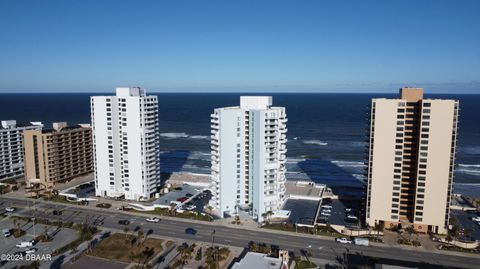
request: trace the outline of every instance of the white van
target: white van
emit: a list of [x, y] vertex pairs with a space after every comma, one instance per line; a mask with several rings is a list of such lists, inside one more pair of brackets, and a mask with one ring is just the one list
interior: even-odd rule
[[366, 238], [362, 238], [356, 237], [358, 238], [354, 238], [354, 244], [357, 245], [365, 246], [369, 246], [369, 240]]

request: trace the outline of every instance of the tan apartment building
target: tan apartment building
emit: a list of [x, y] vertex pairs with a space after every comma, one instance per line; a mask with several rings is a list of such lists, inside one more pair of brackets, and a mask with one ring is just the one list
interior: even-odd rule
[[413, 226], [418, 232], [446, 233], [448, 226], [453, 178], [459, 105], [457, 100], [423, 99], [423, 88], [401, 88], [399, 99], [387, 99], [383, 98], [373, 99], [371, 103], [367, 176], [366, 219], [367, 225], [372, 226], [383, 223], [385, 228]]
[[59, 123], [53, 123], [53, 129], [33, 130], [27, 130], [23, 132], [25, 168], [25, 176], [28, 186], [32, 186], [32, 184], [39, 184], [44, 188], [53, 186], [58, 182], [64, 182], [85, 174], [93, 172], [93, 167], [92, 132], [89, 125], [68, 126], [64, 121]]

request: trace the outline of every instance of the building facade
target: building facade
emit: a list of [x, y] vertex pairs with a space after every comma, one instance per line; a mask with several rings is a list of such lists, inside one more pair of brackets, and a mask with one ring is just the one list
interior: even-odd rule
[[53, 129], [31, 130], [25, 130], [23, 134], [25, 161], [25, 177], [27, 181], [27, 185], [38, 184], [44, 188], [53, 187], [58, 182], [64, 182], [79, 176], [93, 172], [93, 162], [92, 133], [89, 125], [67, 126], [67, 122], [53, 123]]
[[371, 106], [368, 157], [366, 211], [366, 223], [371, 226], [383, 223], [385, 228], [413, 226], [418, 232], [446, 233], [448, 227], [453, 178], [459, 105], [457, 100], [423, 99], [423, 88], [401, 88], [399, 99], [373, 99]]
[[138, 200], [147, 199], [153, 196], [160, 185], [160, 175], [158, 119], [158, 103], [157, 96], [147, 96], [144, 89], [136, 88], [116, 88], [116, 96], [91, 96], [91, 117], [93, 129], [96, 196], [121, 197], [130, 200]]
[[218, 211], [220, 216], [234, 215], [239, 208], [250, 208], [252, 216], [259, 221], [263, 221], [266, 213], [280, 210], [285, 199], [286, 163], [286, 134], [287, 130], [286, 125], [287, 120], [284, 107], [272, 107], [272, 97], [266, 96], [241, 96], [240, 101], [240, 106], [234, 107], [217, 108], [211, 116], [211, 145], [212, 195], [211, 206]]
[[22, 134], [24, 130], [31, 130], [40, 129], [44, 126], [39, 122], [32, 122], [29, 124], [19, 124], [14, 120], [5, 120], [1, 121], [0, 132], [0, 181], [9, 180], [15, 180], [24, 176], [24, 164], [23, 143]]

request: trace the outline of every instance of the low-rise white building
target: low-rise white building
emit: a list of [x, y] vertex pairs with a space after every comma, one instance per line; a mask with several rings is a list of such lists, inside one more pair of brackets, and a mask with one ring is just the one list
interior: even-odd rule
[[96, 195], [100, 196], [117, 197], [123, 196], [128, 200], [138, 200], [147, 199], [153, 196], [160, 185], [160, 179], [158, 117], [158, 103], [157, 96], [147, 96], [144, 89], [136, 88], [116, 88], [116, 96], [91, 96], [91, 115], [93, 130], [93, 137], [95, 153], [95, 177]]
[[31, 122], [28, 124], [19, 124], [14, 120], [2, 120], [0, 128], [0, 181], [20, 178], [24, 176], [24, 164], [23, 143], [22, 134], [24, 130], [42, 129], [43, 126], [41, 122]]
[[252, 217], [262, 222], [266, 213], [280, 210], [285, 199], [286, 147], [286, 124], [287, 120], [284, 107], [272, 107], [272, 96], [241, 96], [240, 101], [240, 106], [232, 107], [217, 108], [211, 116], [211, 126], [212, 130], [211, 140], [212, 158], [211, 162], [212, 178], [212, 195], [211, 206], [216, 209], [221, 217], [225, 215], [234, 215], [239, 207], [250, 207]]

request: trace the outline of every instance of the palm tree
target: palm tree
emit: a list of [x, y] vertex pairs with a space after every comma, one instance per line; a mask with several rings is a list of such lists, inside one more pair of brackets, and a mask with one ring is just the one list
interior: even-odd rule
[[384, 228], [384, 223], [382, 222], [380, 222], [374, 225], [376, 226], [374, 228], [376, 232], [377, 230], [377, 238], [379, 234], [381, 232], [383, 232]]
[[411, 238], [412, 234], [416, 233], [415, 232], [414, 228], [412, 227], [414, 226], [408, 226], [405, 230], [409, 235], [409, 240], [412, 241]]
[[138, 239], [137, 237], [138, 243], [139, 245], [143, 243], [142, 238], [144, 234], [144, 232], [140, 230], [137, 232], [138, 237]]
[[127, 239], [128, 231], [129, 233], [129, 228], [128, 227], [124, 227], [123, 230], [123, 231], [125, 234], [125, 239]]

